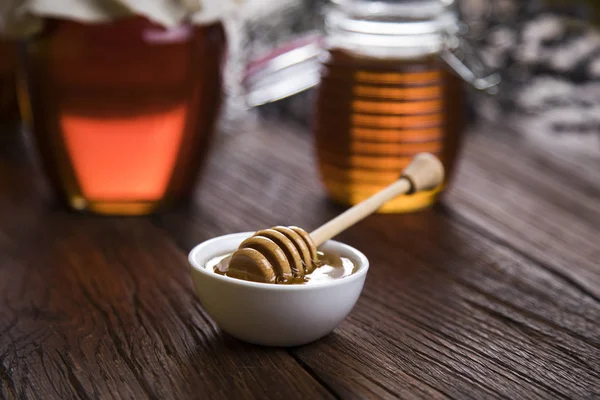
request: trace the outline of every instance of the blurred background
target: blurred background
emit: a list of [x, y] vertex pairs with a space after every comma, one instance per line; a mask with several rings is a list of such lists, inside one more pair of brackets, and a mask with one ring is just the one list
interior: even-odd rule
[[[42, 32], [23, 39], [3, 34], [0, 51], [0, 116], [4, 124], [22, 120], [26, 130], [34, 131], [45, 172], [71, 208], [106, 213], [144, 214], [190, 193], [214, 132], [231, 133], [246, 129], [257, 118], [280, 118], [313, 129], [318, 102], [318, 89], [329, 65], [323, 56], [324, 16], [331, 4], [325, 0], [247, 0], [234, 12], [222, 15], [223, 25], [213, 20], [190, 27], [167, 28], [139, 16], [110, 24], [78, 24], [52, 17]], [[482, 91], [466, 85], [467, 125], [481, 119], [506, 126], [539, 145], [559, 148], [563, 151], [600, 158], [600, 0], [457, 0], [454, 6], [460, 21], [449, 30], [470, 45], [457, 58], [477, 60], [482, 77], [499, 77], [499, 84]], [[404, 136], [388, 140], [387, 154], [393, 149], [432, 148], [453, 163], [447, 139], [429, 139], [428, 145], [417, 145]], [[364, 172], [354, 165], [361, 152], [335, 155], [352, 166], [346, 171], [336, 170], [345, 182]], [[339, 136], [337, 144], [364, 145], [356, 138]], [[195, 46], [197, 54], [189, 61], [184, 54], [188, 45]], [[126, 159], [134, 150], [139, 159], [115, 164], [113, 159]], [[109, 128], [123, 136], [109, 139], [103, 133]], [[5, 7], [4, 25], [11, 23], [10, 7]], [[452, 98], [438, 101], [451, 104], [454, 91], [444, 94]], [[378, 149], [384, 148], [384, 137], [378, 137]], [[391, 114], [380, 114], [380, 125]], [[452, 4], [430, 0], [424, 3]]]
[[[600, 2], [595, 0], [458, 0], [457, 6], [466, 28], [465, 35], [473, 44], [487, 66], [498, 71], [502, 78], [498, 93], [492, 96], [470, 93], [471, 116], [506, 122], [508, 116], [513, 127], [542, 145], [566, 147], [565, 151], [583, 152], [600, 155]], [[262, 7], [256, 2], [256, 14], [247, 20], [246, 28], [251, 34], [245, 38], [252, 43], [245, 49], [254, 54], [264, 52], [274, 44], [284, 43], [291, 37], [300, 37], [307, 31], [317, 31], [323, 20], [313, 17], [309, 10], [322, 9], [328, 3], [322, 0], [292, 1], [262, 1], [278, 5], [274, 8]], [[302, 121], [310, 120], [310, 101], [305, 100], [314, 94], [310, 92], [263, 109], [268, 115], [282, 113]]]

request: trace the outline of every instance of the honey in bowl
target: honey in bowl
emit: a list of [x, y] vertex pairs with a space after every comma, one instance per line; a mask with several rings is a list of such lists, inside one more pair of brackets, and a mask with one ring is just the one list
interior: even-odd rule
[[[302, 285], [310, 285], [328, 282], [348, 277], [357, 271], [357, 264], [347, 257], [343, 257], [336, 253], [318, 251], [314, 269], [309, 273], [301, 277], [277, 277], [272, 283]], [[229, 262], [233, 253], [229, 253], [212, 258], [206, 265], [206, 270], [214, 273], [220, 275], [243, 280], [255, 282], [264, 282], [263, 277], [258, 274], [253, 274], [251, 268], [246, 268], [247, 274], [232, 274], [229, 268]]]
[[353, 263], [336, 254], [319, 252], [319, 247], [350, 226], [376, 211], [385, 203], [403, 194], [414, 195], [424, 191], [433, 189], [442, 183], [444, 178], [444, 167], [440, 160], [432, 154], [424, 153], [416, 156], [402, 174], [402, 178], [391, 184], [383, 190], [334, 218], [311, 233], [297, 226], [276, 226], [258, 231], [241, 242], [236, 251], [211, 260], [209, 265], [205, 267], [215, 273], [238, 279], [263, 283], [286, 284], [305, 284], [315, 282], [325, 282], [351, 275], [355, 268]]

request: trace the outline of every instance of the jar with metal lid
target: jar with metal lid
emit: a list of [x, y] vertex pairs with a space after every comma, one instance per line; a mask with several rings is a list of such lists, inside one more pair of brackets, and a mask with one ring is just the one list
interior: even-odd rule
[[[397, 179], [414, 155], [420, 152], [430, 152], [441, 157], [450, 178], [455, 165], [466, 120], [466, 102], [465, 79], [479, 89], [490, 90], [499, 82], [495, 74], [486, 76], [483, 68], [473, 69], [472, 61], [468, 68], [465, 63], [472, 54], [459, 37], [460, 26], [452, 0], [399, 0], [393, 1], [335, 0], [324, 16], [326, 32], [321, 59], [320, 83], [317, 90], [314, 129], [317, 162], [322, 180], [331, 198], [344, 205], [353, 205], [367, 198]], [[443, 186], [433, 191], [400, 198], [385, 205], [380, 212], [408, 212], [423, 209], [433, 204]]]

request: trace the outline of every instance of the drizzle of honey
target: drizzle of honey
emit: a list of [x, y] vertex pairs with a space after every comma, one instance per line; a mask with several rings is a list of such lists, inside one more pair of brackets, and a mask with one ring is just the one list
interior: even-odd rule
[[[283, 284], [306, 285], [310, 285], [328, 282], [335, 280], [342, 279], [351, 275], [356, 272], [357, 267], [351, 259], [344, 257], [332, 252], [325, 252], [317, 252], [318, 258], [316, 262], [317, 265], [314, 271], [302, 277], [294, 278], [286, 282], [280, 282]], [[222, 276], [228, 276], [227, 273], [229, 262], [232, 253], [229, 253], [215, 257], [207, 262], [205, 268], [209, 271]]]

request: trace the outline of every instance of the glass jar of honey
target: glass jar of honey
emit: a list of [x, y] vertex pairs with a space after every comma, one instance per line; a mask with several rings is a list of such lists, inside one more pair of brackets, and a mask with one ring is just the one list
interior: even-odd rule
[[[481, 89], [491, 89], [498, 83], [495, 75], [484, 76], [465, 65], [466, 53], [459, 36], [460, 26], [451, 0], [399, 0], [393, 1], [335, 0], [326, 14], [324, 52], [321, 57], [321, 78], [317, 89], [314, 128], [316, 156], [320, 174], [325, 187], [333, 200], [344, 205], [355, 205], [395, 181], [417, 152], [430, 152], [440, 157], [447, 169], [447, 177], [451, 177], [459, 151], [466, 120], [466, 100], [465, 79]], [[445, 184], [433, 191], [399, 198], [386, 204], [379, 212], [399, 213], [415, 211], [430, 206], [447, 183], [447, 178]]]
[[89, 24], [73, 20], [53, 19], [45, 20], [45, 30], [28, 40], [23, 53], [23, 77], [20, 91], [23, 117], [33, 134], [45, 171], [57, 192], [72, 209], [104, 214], [135, 215], [151, 213], [184, 198], [191, 190], [204, 158], [218, 114], [221, 97], [222, 66], [226, 50], [225, 30], [220, 22], [200, 26], [184, 25], [167, 29], [142, 17], [132, 16], [105, 22]]

